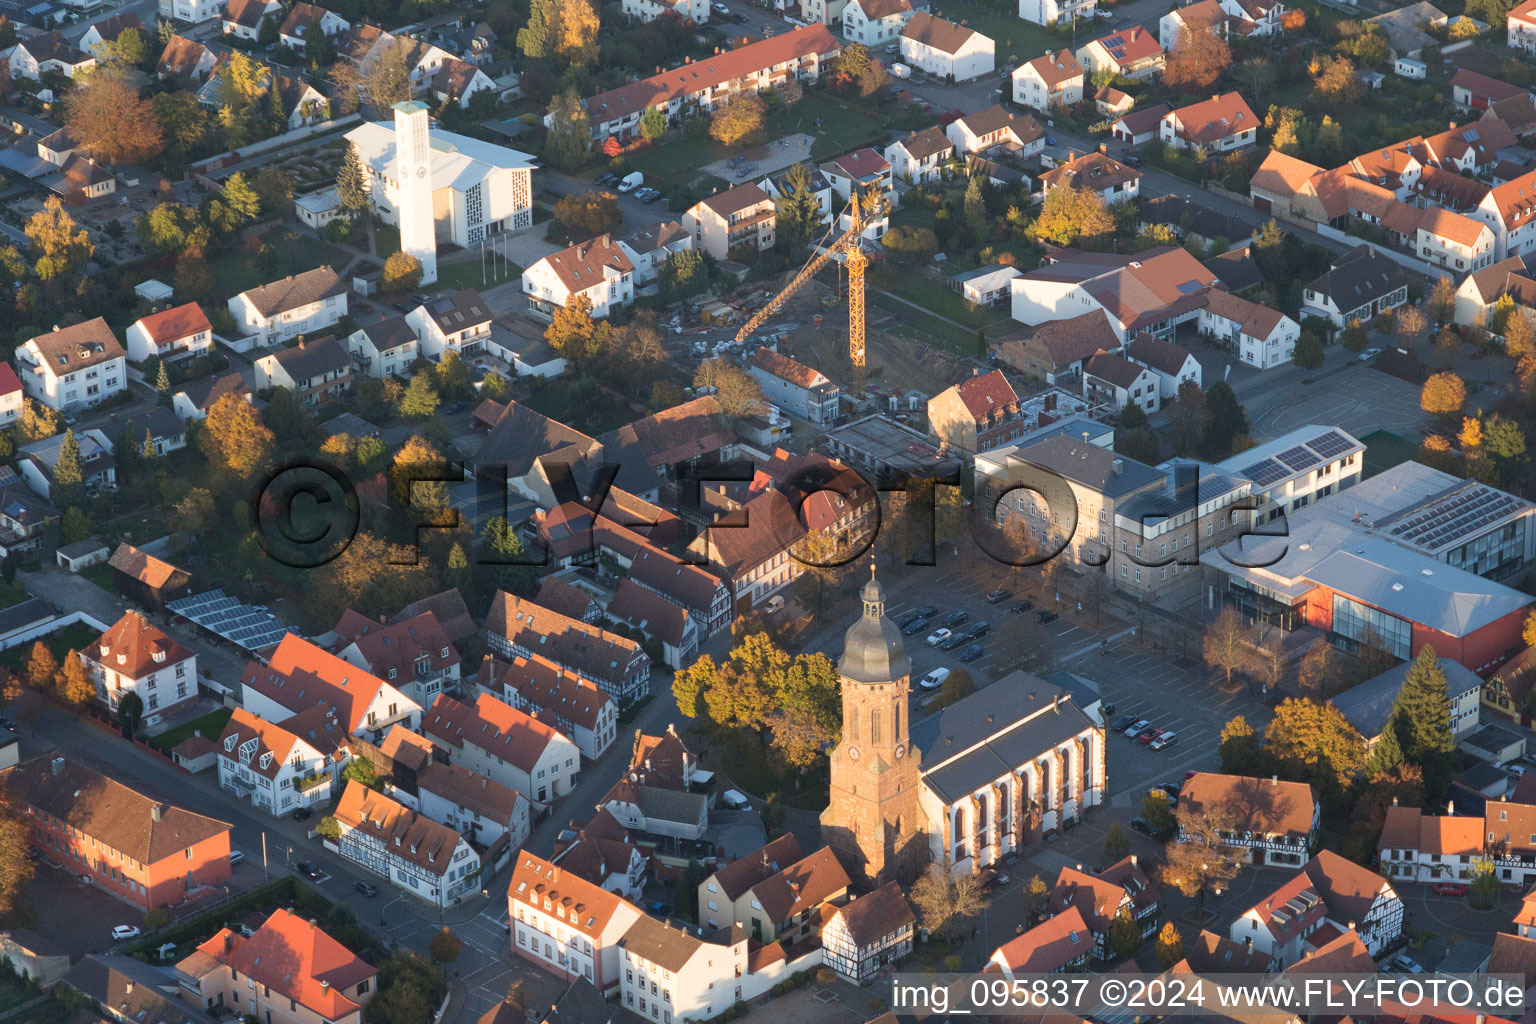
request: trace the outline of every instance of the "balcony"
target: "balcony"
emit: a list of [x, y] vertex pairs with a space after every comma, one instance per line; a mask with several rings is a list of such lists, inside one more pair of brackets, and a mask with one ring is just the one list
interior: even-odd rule
[[332, 782], [331, 776], [325, 772], [319, 772], [314, 774], [300, 778], [294, 779], [294, 789], [301, 793], [306, 793], [322, 787], [329, 787]]

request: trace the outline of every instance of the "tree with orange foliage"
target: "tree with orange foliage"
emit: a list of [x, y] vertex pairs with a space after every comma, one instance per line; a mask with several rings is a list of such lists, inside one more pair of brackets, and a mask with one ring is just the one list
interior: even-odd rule
[[1298, 32], [1306, 26], [1306, 13], [1294, 8], [1285, 12], [1281, 17], [1280, 24], [1283, 31], [1289, 33]]
[[1164, 82], [1173, 88], [1189, 91], [1203, 91], [1215, 83], [1232, 61], [1231, 48], [1210, 25], [1193, 25], [1182, 30], [1168, 55], [1163, 76]]

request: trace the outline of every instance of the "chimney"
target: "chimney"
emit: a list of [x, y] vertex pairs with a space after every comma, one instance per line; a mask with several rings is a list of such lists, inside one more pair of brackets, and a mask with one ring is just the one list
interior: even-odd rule
[[1253, 942], [1251, 937], [1247, 937], [1245, 940], [1245, 944], [1247, 951], [1251, 953], [1253, 948]]
[[157, 802], [151, 806], [151, 818], [153, 822], [160, 822], [162, 819], [162, 806]]
[[322, 995], [327, 994], [330, 986], [329, 981], [322, 979], [320, 982]]
[[1449, 801], [1447, 804], [1447, 816], [1454, 816], [1454, 801]]
[[1058, 694], [1053, 697], [1053, 711], [1058, 714], [1060, 713], [1060, 695]]
[[1130, 861], [1133, 868], [1138, 866], [1138, 855], [1134, 854], [1130, 854]]
[[65, 766], [65, 758], [61, 756], [57, 756], [51, 760], [52, 775], [59, 775]]
[[1392, 807], [1398, 807], [1398, 797], [1394, 795], [1392, 802]]
[[1107, 155], [1107, 144], [1101, 143], [1098, 148], [1098, 152], [1102, 155]]
[[125, 994], [131, 994], [134, 989], [134, 984], [131, 980], [126, 982], [124, 990]]
[[1356, 921], [1349, 921], [1347, 930], [1351, 932], [1356, 930]]
[[1123, 459], [1117, 458], [1112, 462], [1113, 471], [1117, 476], [1123, 472]]
[[1272, 787], [1277, 787], [1278, 783], [1278, 775], [1272, 775]]

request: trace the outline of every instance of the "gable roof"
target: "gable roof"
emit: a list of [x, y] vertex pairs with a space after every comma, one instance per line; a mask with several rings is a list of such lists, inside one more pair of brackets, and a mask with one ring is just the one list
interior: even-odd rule
[[[325, 298], [345, 294], [346, 286], [332, 268], [326, 265], [259, 286], [239, 294], [264, 318], [271, 318], [279, 313], [321, 301]], [[250, 0], [257, 4], [261, 0]]]
[[1155, 337], [1140, 337], [1127, 347], [1127, 354], [1131, 359], [1165, 375], [1176, 376], [1182, 371], [1186, 363], [1191, 357], [1191, 353], [1180, 345]]
[[147, 586], [158, 589], [173, 581], [177, 574], [186, 575], [183, 570], [126, 542], [121, 542], [108, 561], [108, 565]]
[[610, 465], [625, 461], [632, 455], [650, 468], [660, 469], [699, 457], [712, 455], [735, 444], [735, 436], [717, 399], [712, 395], [706, 395], [649, 415], [601, 436], [605, 462]]
[[348, 780], [346, 788], [336, 806], [334, 816], [338, 822], [375, 838], [394, 855], [406, 860], [432, 874], [443, 876], [450, 870], [455, 852], [462, 839], [460, 833], [413, 811], [394, 800], [354, 780]]
[[1162, 49], [1156, 37], [1140, 25], [1132, 25], [1127, 28], [1105, 35], [1087, 45], [1100, 47], [1119, 68], [1163, 54]]
[[359, 1006], [342, 992], [376, 975], [377, 971], [313, 923], [285, 909], [278, 909], [248, 938], [225, 928], [197, 948], [199, 952], [333, 1020], [359, 1010]]
[[752, 886], [751, 891], [771, 921], [778, 924], [815, 907], [848, 888], [850, 879], [830, 847], [823, 847]]
[[481, 686], [489, 685], [503, 693], [508, 686], [524, 700], [577, 726], [588, 729], [597, 729], [603, 710], [612, 704], [612, 699], [594, 683], [577, 673], [569, 671], [546, 658], [536, 654], [530, 657], [517, 656], [507, 663], [487, 655], [480, 669]]
[[1054, 89], [1063, 83], [1085, 75], [1084, 69], [1070, 50], [1064, 48], [1055, 54], [1049, 52], [1028, 62], [1025, 66], [1033, 70], [1049, 89]]
[[1099, 351], [1117, 347], [1119, 342], [1104, 310], [1096, 310], [1063, 320], [1048, 321], [1021, 334], [992, 342], [999, 358], [1017, 368], [1030, 372], [1030, 367], [1021, 350], [1042, 353], [1053, 368], [1062, 368], [1092, 357]]
[[610, 616], [675, 647], [682, 647], [691, 611], [674, 601], [627, 578], [621, 581], [609, 603], [607, 611]]
[[[454, 334], [478, 325], [492, 322], [492, 316], [484, 301], [473, 288], [463, 288], [445, 295], [440, 294], [421, 307], [438, 327], [446, 334]], [[606, 241], [609, 237], [605, 234], [602, 238]]]
[[771, 197], [757, 184], [748, 182], [711, 195], [699, 201], [699, 205], [703, 206], [722, 218], [728, 218], [732, 215], [748, 208], [772, 201]]
[[901, 36], [923, 44], [950, 55], [957, 54], [973, 37], [981, 34], [974, 30], [934, 16], [924, 11], [918, 11], [903, 29]]
[[422, 730], [425, 735], [441, 739], [450, 746], [476, 746], [530, 774], [536, 769], [539, 760], [551, 743], [565, 738], [555, 729], [525, 712], [511, 706], [487, 693], [481, 693], [472, 706], [441, 693], [423, 716]]
[[822, 165], [823, 170], [832, 170], [855, 181], [883, 174], [892, 167], [876, 149], [866, 147], [836, 157]]
[[552, 462], [569, 463], [583, 459], [598, 446], [597, 440], [520, 402], [508, 401], [479, 451], [476, 460], [483, 465], [505, 466], [508, 477], [517, 478], [526, 475], [541, 458], [550, 457]]
[[1094, 938], [1078, 909], [1073, 906], [1017, 936], [994, 951], [988, 963], [1016, 974], [1043, 974], [1055, 972], [1073, 961], [1087, 956], [1094, 948]]
[[194, 301], [145, 316], [136, 322], [156, 344], [162, 344], [212, 330], [211, 324], [198, 303]]
[[1323, 173], [1325, 169], [1271, 148], [1250, 180], [1250, 189], [1256, 189], [1278, 195], [1293, 196], [1317, 176]]
[[362, 724], [369, 706], [386, 684], [376, 676], [351, 664], [294, 633], [286, 633], [265, 667], [254, 661], [249, 663], [242, 677], [242, 685], [251, 687], [292, 712], [300, 713], [320, 704], [334, 707], [350, 732], [355, 732]]
[[972, 376], [951, 388], [974, 420], [981, 422], [1018, 404], [1018, 396], [1000, 370], [994, 370]]
[[594, 680], [611, 682], [622, 678], [631, 663], [646, 656], [638, 642], [585, 622], [565, 616], [530, 601], [498, 590], [487, 613], [486, 631], [507, 638], [509, 643], [543, 655]]
[[842, 920], [856, 948], [875, 946], [887, 937], [915, 925], [915, 916], [898, 882], [892, 881], [835, 909], [832, 916]]
[[860, 9], [864, 14], [867, 20], [873, 21], [909, 12], [913, 9], [908, 0], [857, 0]]
[[110, 777], [67, 758], [57, 751], [21, 763], [0, 773], [0, 780], [14, 797], [140, 863], [152, 866], [169, 857], [182, 857], [188, 848], [231, 831], [231, 824], [151, 798]]
[[29, 340], [41, 354], [41, 365], [50, 376], [62, 376], [127, 355], [103, 317], [97, 317], [74, 325], [36, 336]]
[[185, 77], [194, 74], [198, 66], [209, 53], [208, 48], [202, 43], [178, 34], [171, 37], [167, 42], [158, 61], [158, 69], [162, 74]]
[[800, 861], [804, 856], [798, 841], [792, 833], [786, 832], [756, 851], [717, 869], [712, 877], [728, 900], [734, 902], [756, 885], [777, 873], [782, 867]]
[[623, 915], [631, 920], [639, 916], [639, 910], [622, 897], [525, 850], [518, 853], [508, 892], [509, 900], [534, 908], [541, 914], [555, 915], [575, 930], [592, 939], [600, 938], [619, 908], [627, 908], [630, 913]]
[[912, 159], [920, 161], [932, 156], [953, 150], [953, 144], [940, 126], [931, 126], [922, 130], [911, 133], [894, 144], [902, 147]]
[[1380, 874], [1328, 850], [1322, 850], [1302, 869], [1326, 903], [1331, 917], [1339, 921], [1364, 921], [1379, 893], [1385, 890], [1391, 893], [1392, 887]]
[[252, 393], [249, 385], [240, 373], [233, 372], [217, 377], [206, 377], [186, 383], [177, 393], [186, 397], [194, 407], [200, 410], [206, 410], [226, 394], [232, 394], [238, 397], [243, 397]]
[[1101, 191], [1115, 188], [1143, 177], [1142, 173], [1102, 153], [1091, 151], [1059, 164], [1040, 175], [1040, 179], [1047, 187], [1064, 186]]
[[1147, 369], [1116, 353], [1102, 351], [1094, 355], [1085, 366], [1085, 374], [1101, 379], [1121, 389], [1131, 390]]
[[1304, 783], [1204, 772], [1199, 772], [1185, 782], [1179, 797], [1179, 808], [1192, 814], [1229, 815], [1236, 831], [1275, 835], [1310, 835], [1313, 827], [1316, 799], [1311, 786]]
[[1166, 117], [1175, 119], [1183, 137], [1197, 144], [1209, 143], [1259, 127], [1259, 120], [1239, 93], [1232, 91], [1170, 112]]
[[319, 6], [301, 0], [294, 4], [279, 29], [280, 34], [301, 39], [306, 37], [310, 21], [322, 19], [331, 12]]
[[223, 16], [223, 20], [249, 28], [257, 28], [266, 14], [271, 0], [228, 0]]
[[1207, 294], [1207, 308], [1213, 313], [1237, 324], [1244, 333], [1261, 340], [1267, 339], [1286, 317], [1281, 312], [1236, 296], [1222, 289], [1214, 288]]
[[752, 366], [806, 390], [829, 382], [828, 378], [818, 370], [812, 368], [790, 357], [769, 349], [761, 345], [753, 355]]

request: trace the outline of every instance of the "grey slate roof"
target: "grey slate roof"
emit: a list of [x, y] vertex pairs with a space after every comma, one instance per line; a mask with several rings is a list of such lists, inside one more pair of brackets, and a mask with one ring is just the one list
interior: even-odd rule
[[644, 785], [637, 785], [641, 808], [647, 819], [655, 819], [674, 822], [695, 823], [702, 819], [704, 810], [707, 805], [707, 796], [701, 794]]
[[[1160, 481], [1163, 476], [1158, 470], [1105, 449], [1066, 436], [1056, 436], [1019, 449], [1015, 457], [1056, 473], [1071, 482], [1075, 482], [1111, 497], [1127, 494]], [[1119, 472], [1114, 471], [1117, 460], [1122, 465]]]
[[1411, 276], [1407, 270], [1393, 260], [1379, 254], [1368, 245], [1362, 244], [1339, 258], [1330, 270], [1306, 285], [1306, 290], [1320, 294], [1332, 300], [1341, 313], [1350, 311], [1389, 294], [1411, 283]]
[[921, 765], [924, 784], [947, 804], [965, 796], [1096, 724], [1075, 704], [1067, 690], [1021, 670], [1016, 671], [938, 713], [914, 724], [910, 731], [912, 742], [922, 750]]
[[[1333, 697], [1332, 702], [1348, 721], [1367, 738], [1376, 737], [1386, 727], [1397, 695], [1414, 663], [1410, 659]], [[1448, 658], [1440, 658], [1439, 663], [1446, 676], [1448, 693], [1454, 705], [1458, 695], [1480, 687], [1481, 681], [1477, 675], [1459, 663]]]

